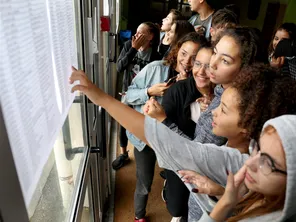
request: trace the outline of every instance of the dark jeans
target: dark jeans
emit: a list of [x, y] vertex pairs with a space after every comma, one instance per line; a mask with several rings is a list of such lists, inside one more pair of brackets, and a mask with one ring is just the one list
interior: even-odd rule
[[165, 196], [167, 208], [170, 214], [174, 217], [178, 217], [187, 218], [188, 214], [188, 203], [189, 195], [190, 193], [188, 189], [176, 173], [170, 170], [165, 169], [166, 180]]
[[134, 154], [136, 162], [136, 189], [134, 195], [134, 200], [135, 216], [140, 219], [144, 217], [145, 217], [146, 211], [146, 207], [148, 199], [148, 195], [151, 190], [151, 186], [153, 181], [155, 165], [156, 161], [156, 157], [155, 153], [149, 146], [145, 146], [145, 147], [140, 153], [135, 147], [134, 150]]
[[128, 143], [128, 139], [126, 133], [126, 129], [122, 126], [120, 125], [119, 139], [120, 141], [120, 147], [127, 147]]

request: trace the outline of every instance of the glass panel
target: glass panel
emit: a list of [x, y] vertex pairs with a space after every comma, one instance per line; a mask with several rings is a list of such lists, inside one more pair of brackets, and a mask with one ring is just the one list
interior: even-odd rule
[[57, 221], [61, 222], [65, 221], [71, 209], [70, 210], [72, 199], [77, 189], [76, 185], [80, 178], [80, 167], [84, 160], [87, 149], [85, 148], [84, 135], [84, 126], [80, 103], [73, 103], [70, 109], [69, 114], [64, 124], [63, 128], [60, 132], [54, 146], [54, 148], [43, 170], [43, 172], [36, 189], [31, 202], [28, 208], [29, 217], [31, 222], [48, 221]]
[[89, 188], [89, 186], [87, 186], [87, 187], [84, 203], [82, 211], [81, 222], [94, 222], [93, 214], [92, 201], [90, 198], [91, 198], [91, 195], [87, 195], [92, 192], [91, 191]]

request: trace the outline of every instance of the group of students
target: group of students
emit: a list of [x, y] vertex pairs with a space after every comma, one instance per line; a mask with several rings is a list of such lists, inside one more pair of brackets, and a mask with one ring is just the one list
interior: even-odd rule
[[[264, 65], [260, 46], [260, 38], [255, 29], [239, 26], [238, 13], [227, 7], [214, 12], [206, 2], [190, 0], [191, 8], [199, 13], [188, 21], [184, 21], [180, 12], [173, 9], [163, 21], [162, 34], [152, 22], [146, 22], [141, 24], [132, 40], [125, 43], [118, 59], [117, 66], [118, 71], [124, 71], [123, 98], [120, 102], [106, 94], [89, 81], [83, 71], [73, 70], [70, 83], [79, 80], [79, 84], [74, 86], [72, 91], [80, 90], [95, 104], [103, 107], [122, 126], [120, 135], [122, 154], [112, 163], [113, 169], [119, 169], [128, 158], [127, 139], [135, 146], [134, 153], [136, 164], [136, 188], [134, 198], [135, 222], [145, 222], [146, 206], [153, 179], [156, 159], [160, 167], [165, 169], [162, 175], [165, 179], [163, 198], [174, 221], [296, 221], [296, 166], [294, 162], [296, 158], [296, 93], [295, 62], [296, 26], [292, 23], [286, 23], [280, 26], [273, 37], [265, 59], [270, 62]], [[210, 20], [210, 26], [205, 25], [206, 21]]]

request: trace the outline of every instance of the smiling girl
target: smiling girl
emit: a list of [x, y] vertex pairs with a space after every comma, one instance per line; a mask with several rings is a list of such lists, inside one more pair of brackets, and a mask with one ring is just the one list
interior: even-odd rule
[[[213, 51], [209, 42], [198, 50], [194, 63], [192, 72], [193, 76], [183, 81], [179, 81], [169, 88], [164, 95], [162, 103], [165, 113], [188, 137], [193, 138], [194, 136], [195, 128], [197, 120], [201, 111], [201, 105], [196, 100], [206, 95], [210, 98], [213, 94], [214, 87], [207, 75], [207, 72], [209, 68], [209, 64]], [[167, 208], [173, 217], [187, 217], [188, 212], [187, 201], [188, 203], [189, 192], [187, 188], [173, 171], [164, 169], [164, 175], [166, 180], [162, 195], [166, 202]], [[143, 110], [149, 110], [149, 105], [153, 106], [155, 102], [148, 101]]]

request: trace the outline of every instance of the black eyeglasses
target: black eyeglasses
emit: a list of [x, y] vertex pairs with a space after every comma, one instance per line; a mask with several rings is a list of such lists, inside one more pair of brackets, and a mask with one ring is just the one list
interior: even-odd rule
[[264, 175], [268, 175], [273, 172], [276, 172], [281, 173], [285, 175], [287, 175], [287, 172], [276, 168], [274, 161], [272, 158], [272, 157], [265, 153], [261, 153], [259, 144], [254, 140], [251, 140], [249, 147], [250, 156], [253, 157], [255, 157], [258, 153], [260, 154], [259, 163], [259, 167], [262, 171]]

